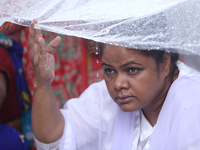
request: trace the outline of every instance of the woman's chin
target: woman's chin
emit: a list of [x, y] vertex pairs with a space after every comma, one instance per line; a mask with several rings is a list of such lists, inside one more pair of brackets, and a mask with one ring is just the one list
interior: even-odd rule
[[132, 104], [126, 103], [128, 104], [118, 104], [118, 105], [122, 111], [126, 112], [130, 112], [140, 109], [136, 107], [131, 105]]

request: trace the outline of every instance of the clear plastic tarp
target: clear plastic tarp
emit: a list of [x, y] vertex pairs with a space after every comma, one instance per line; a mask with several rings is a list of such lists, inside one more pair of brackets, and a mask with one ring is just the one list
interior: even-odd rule
[[38, 21], [38, 25], [41, 29], [58, 33], [85, 38], [100, 42], [124, 46], [126, 47], [142, 49], [167, 49], [169, 50], [176, 49], [181, 53], [185, 54], [189, 52], [191, 53], [200, 55], [200, 0], [99, 0], [32, 0], [0, 0], [0, 25], [7, 21], [26, 26], [30, 26], [32, 19], [36, 18]]

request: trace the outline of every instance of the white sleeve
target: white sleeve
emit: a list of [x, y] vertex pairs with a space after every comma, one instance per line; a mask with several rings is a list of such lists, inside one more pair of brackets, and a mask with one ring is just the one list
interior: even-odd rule
[[61, 138], [54, 142], [52, 143], [48, 143], [50, 144], [43, 143], [39, 141], [34, 137], [36, 144], [36, 146], [37, 150], [76, 150], [76, 141], [74, 132], [70, 124], [70, 123], [65, 121], [65, 124], [64, 133]]
[[39, 141], [34, 137], [35, 143], [36, 141], [36, 146], [37, 150], [59, 150], [59, 148], [60, 142], [62, 137], [58, 140], [52, 143], [46, 144], [47, 143], [43, 143]]

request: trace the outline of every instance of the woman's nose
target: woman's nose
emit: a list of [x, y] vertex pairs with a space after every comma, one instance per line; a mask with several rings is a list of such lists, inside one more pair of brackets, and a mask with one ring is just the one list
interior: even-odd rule
[[118, 75], [115, 81], [114, 85], [114, 89], [119, 90], [117, 91], [124, 89], [128, 89], [129, 88], [129, 84], [126, 77], [123, 75]]

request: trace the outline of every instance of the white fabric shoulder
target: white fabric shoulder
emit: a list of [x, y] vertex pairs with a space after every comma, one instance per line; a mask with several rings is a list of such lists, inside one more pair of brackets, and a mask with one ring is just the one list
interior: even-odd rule
[[108, 141], [104, 144], [108, 145], [111, 144], [109, 140], [111, 140], [111, 139], [107, 137], [108, 132], [107, 134], [108, 129], [110, 131], [109, 127], [113, 125], [114, 119], [116, 112], [116, 105], [113, 101], [108, 92], [105, 83], [104, 79], [103, 81], [90, 85], [80, 96], [79, 98], [70, 99], [65, 105], [63, 109], [61, 111], [65, 118], [65, 121], [70, 123], [74, 131], [76, 139], [76, 143], [77, 149], [79, 149], [84, 150], [82, 149], [91, 150], [98, 149], [99, 141], [99, 137], [100, 135], [102, 139], [108, 139]]
[[[179, 63], [178, 66], [180, 73], [178, 79], [174, 81], [170, 88], [167, 96], [160, 113], [157, 122], [156, 126], [153, 133], [150, 139], [150, 150], [160, 149], [165, 150], [175, 150], [189, 149], [195, 145], [199, 145], [198, 141], [200, 141], [200, 108], [199, 110], [200, 102], [200, 77], [197, 71], [194, 73], [193, 69], [190, 68], [183, 64], [181, 68]], [[200, 147], [196, 147], [197, 150]]]
[[200, 76], [200, 72], [188, 66], [182, 62], [180, 61], [178, 61], [177, 64], [177, 66], [180, 72], [179, 71], [179, 76], [183, 75], [194, 76], [195, 75]]

